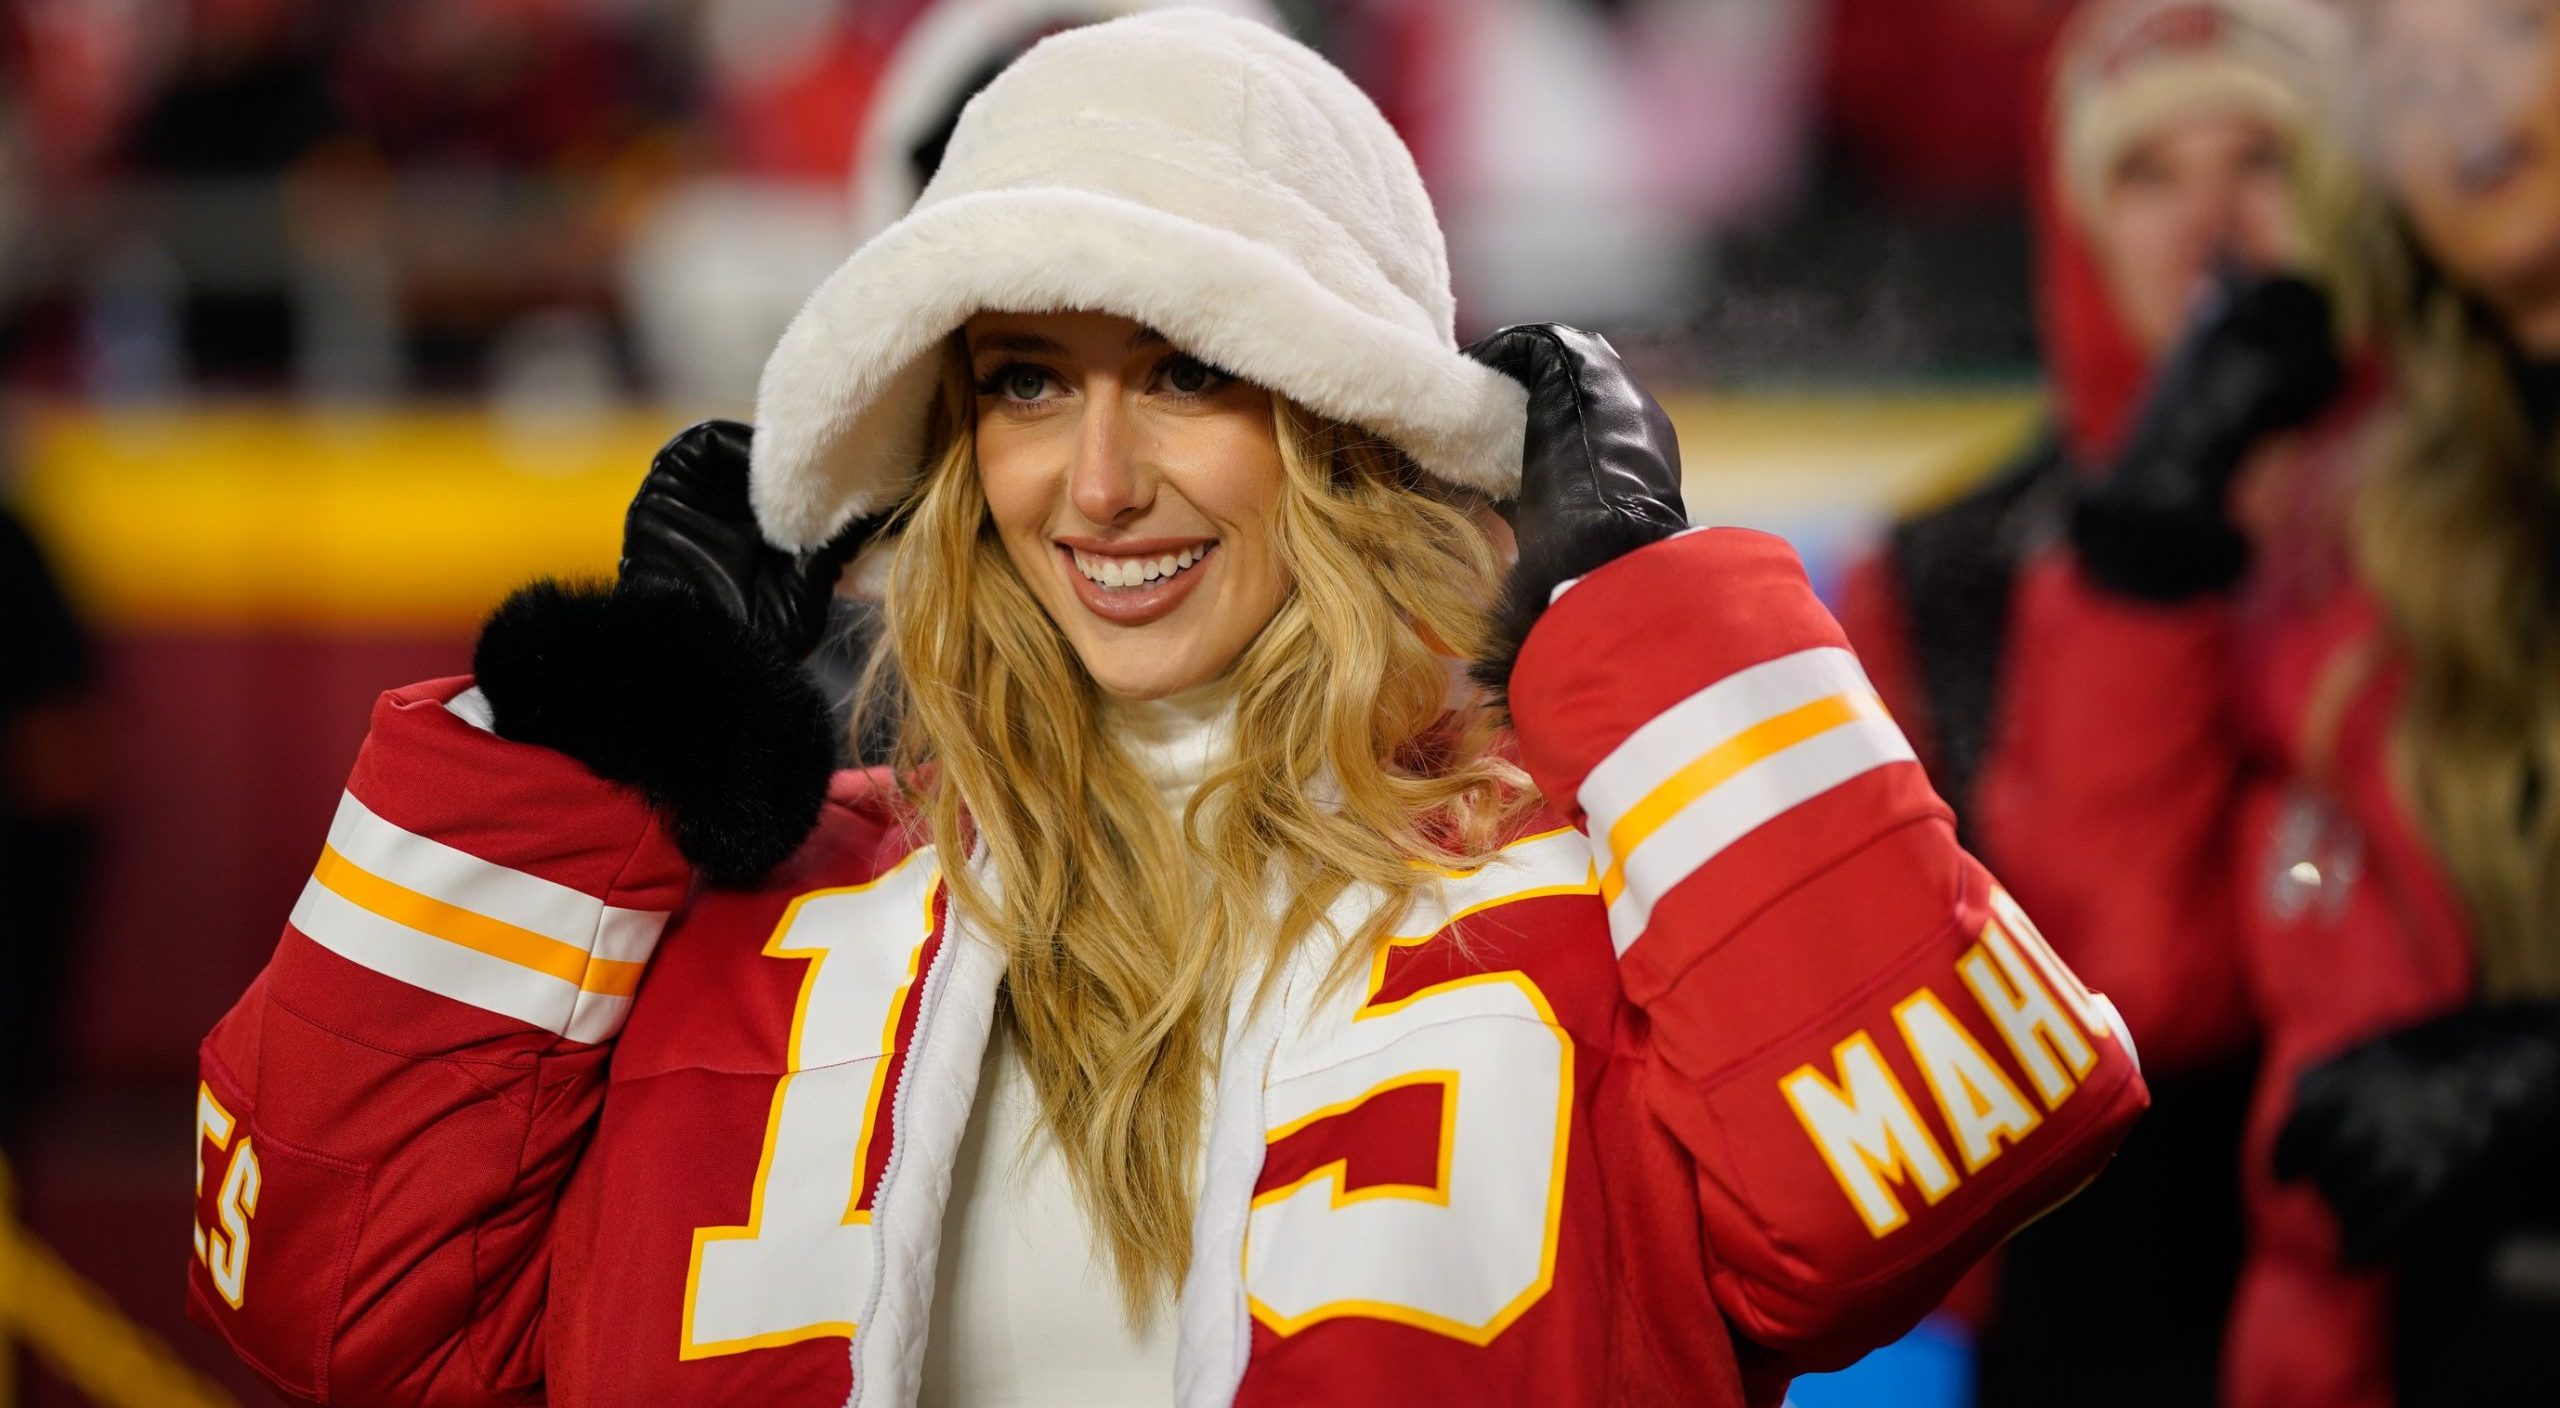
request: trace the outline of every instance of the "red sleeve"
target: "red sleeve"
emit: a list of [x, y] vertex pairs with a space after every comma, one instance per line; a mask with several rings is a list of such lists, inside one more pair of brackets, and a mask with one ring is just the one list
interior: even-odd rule
[[2076, 969], [2115, 1000], [2155, 1072], [2182, 1071], [2226, 1057], [2247, 1046], [2253, 1029], [2235, 951], [2233, 863], [2241, 758], [2222, 681], [2230, 666], [2230, 607], [2218, 599], [2166, 607], [2117, 598], [2088, 583], [2068, 554], [2054, 551], [2026, 564], [2016, 584], [2000, 726], [1979, 777], [1971, 820], [2013, 888]]
[[1716, 528], [1688, 533], [1622, 558], [1564, 592], [1529, 636], [1510, 689], [1523, 761], [1549, 799], [1590, 835], [1627, 995], [1644, 1013], [1647, 1102], [1689, 1153], [1709, 1241], [1710, 1293], [1732, 1327], [1786, 1373], [1836, 1366], [1899, 1333], [1928, 1311], [1987, 1249], [2094, 1177], [2148, 1098], [2108, 1008], [2053, 958], [2023, 914], [1956, 843], [1952, 823], [1788, 547], [1766, 534]]
[[1929, 718], [1906, 614], [1889, 550], [1880, 546], [1852, 564], [1840, 583], [1838, 622], [1889, 713], [1900, 726], [1925, 769], [1935, 767], [1934, 721]]
[[311, 1403], [538, 1404], [544, 1400], [542, 1331], [552, 1209], [602, 1101], [606, 1057], [660, 930], [687, 890], [691, 874], [645, 804], [556, 753], [509, 743], [474, 725], [466, 680], [445, 680], [384, 695], [315, 868], [268, 967], [203, 1044], [197, 1137], [198, 1203], [189, 1310], [286, 1395]]

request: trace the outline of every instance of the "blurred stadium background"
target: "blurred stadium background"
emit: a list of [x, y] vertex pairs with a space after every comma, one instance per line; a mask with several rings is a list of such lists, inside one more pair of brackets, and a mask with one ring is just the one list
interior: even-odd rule
[[[696, 418], [749, 414], [756, 369], [792, 309], [855, 240], [863, 125], [892, 53], [937, 0], [0, 0], [0, 496], [26, 515], [93, 638], [85, 740], [52, 745], [89, 771], [99, 840], [61, 1009], [64, 1063], [11, 1154], [19, 1228], [0, 1218], [0, 1356], [14, 1340], [25, 1362], [0, 1387], [27, 1405], [265, 1401], [252, 1381], [181, 1317], [194, 1043], [261, 965], [302, 878], [378, 689], [463, 669], [479, 615], [527, 575], [610, 571], [622, 505], [660, 440]], [[1361, 80], [1413, 143], [1449, 228], [1466, 328], [1548, 317], [1602, 328], [1665, 391], [1680, 426], [1696, 516], [1784, 531], [1829, 575], [1891, 508], [1950, 491], [2024, 436], [2038, 412], [2022, 171], [2033, 132], [2033, 79], [2064, 0], [1293, 0], [1284, 17]], [[1894, 1401], [1920, 1404], [1949, 1373], [1925, 1356]]]

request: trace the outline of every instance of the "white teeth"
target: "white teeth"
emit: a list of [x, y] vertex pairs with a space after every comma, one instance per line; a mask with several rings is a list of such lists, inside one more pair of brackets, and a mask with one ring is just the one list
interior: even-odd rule
[[1073, 557], [1078, 570], [1090, 580], [1107, 588], [1132, 589], [1167, 578], [1194, 565], [1207, 554], [1208, 544], [1150, 558], [1115, 557], [1074, 550]]

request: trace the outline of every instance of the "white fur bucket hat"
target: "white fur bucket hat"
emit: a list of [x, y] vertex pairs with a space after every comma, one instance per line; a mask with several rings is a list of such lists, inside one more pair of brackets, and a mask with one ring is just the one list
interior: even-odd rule
[[1526, 392], [1458, 350], [1445, 242], [1410, 154], [1367, 96], [1316, 53], [1264, 25], [1210, 10], [1156, 10], [1044, 39], [965, 108], [939, 170], [909, 213], [856, 251], [811, 297], [768, 360], [759, 389], [751, 493], [765, 537], [786, 550], [814, 548], [851, 520], [892, 508], [920, 475], [943, 340], [977, 311], [1098, 311], [1139, 320], [1185, 349], [1314, 411], [1382, 434], [1443, 482], [1503, 497], [1517, 488]]

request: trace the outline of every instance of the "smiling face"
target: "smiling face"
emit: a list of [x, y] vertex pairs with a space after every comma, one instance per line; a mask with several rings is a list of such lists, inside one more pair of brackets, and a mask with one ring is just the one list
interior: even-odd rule
[[2217, 263], [2225, 259], [2257, 272], [2273, 271], [2291, 255], [2295, 229], [2290, 200], [2290, 151], [2281, 136], [2267, 122], [2240, 112], [2205, 110], [2174, 116], [2127, 145], [2108, 170], [2089, 227], [2092, 247], [2119, 315], [2144, 351], [2156, 355], [2177, 335]]
[[1188, 355], [1137, 322], [1108, 315], [981, 313], [964, 327], [974, 399], [976, 456], [985, 497], [1008, 558], [1101, 688], [1129, 700], [1164, 697], [1221, 678], [1278, 610], [1291, 588], [1271, 530], [1285, 479], [1270, 393]]
[[2560, 307], [2560, 0], [2374, 0], [2367, 7], [2359, 55], [2382, 175], [2423, 244], [2456, 282], [2501, 312], [2524, 342], [2560, 351], [2560, 332], [2550, 311]]

